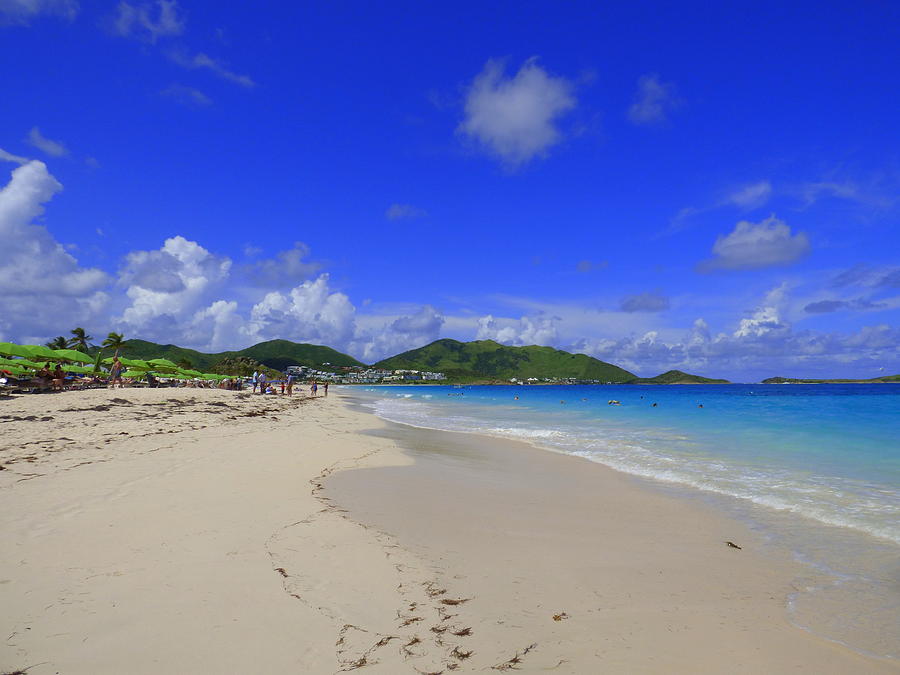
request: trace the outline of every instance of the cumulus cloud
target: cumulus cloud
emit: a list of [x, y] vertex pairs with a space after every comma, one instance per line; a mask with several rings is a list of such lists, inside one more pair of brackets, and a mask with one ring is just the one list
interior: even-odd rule
[[76, 16], [79, 10], [79, 3], [75, 0], [0, 0], [0, 25], [27, 25], [35, 18], [41, 15], [56, 16], [71, 20]]
[[532, 58], [526, 61], [514, 77], [507, 77], [503, 62], [490, 59], [482, 71], [474, 80], [469, 88], [464, 107], [465, 116], [458, 129], [510, 166], [519, 166], [536, 157], [543, 155], [563, 138], [558, 123], [560, 118], [576, 105], [572, 82], [562, 77], [552, 76]]
[[425, 305], [413, 314], [402, 316], [360, 332], [351, 347], [364, 361], [375, 362], [383, 358], [425, 345], [437, 339], [445, 322], [445, 316], [441, 311], [430, 305]]
[[292, 248], [278, 253], [274, 258], [260, 260], [244, 267], [243, 270], [254, 285], [277, 288], [292, 286], [311, 277], [321, 269], [321, 264], [306, 260], [310, 253], [309, 247], [301, 242], [296, 242]]
[[157, 2], [140, 2], [132, 3], [122, 0], [118, 5], [112, 24], [113, 33], [125, 37], [133, 37], [147, 42], [154, 43], [161, 37], [168, 37], [182, 34], [186, 24], [182, 11], [175, 0], [157, 0]]
[[283, 338], [296, 341], [326, 344], [343, 347], [351, 341], [355, 332], [355, 308], [345, 294], [330, 290], [328, 274], [322, 274], [317, 279], [306, 281], [285, 293], [274, 291], [266, 294], [263, 299], [252, 307], [248, 329], [253, 336], [263, 339]]
[[[229, 258], [215, 255], [197, 243], [176, 235], [166, 240], [160, 249], [148, 251], [134, 251], [128, 254], [120, 272], [120, 284], [126, 287], [125, 293], [130, 303], [118, 320], [128, 331], [172, 342], [172, 330], [194, 314], [210, 300], [210, 294], [219, 288], [228, 277], [232, 264]], [[184, 335], [179, 330], [176, 335]]]
[[38, 127], [33, 127], [30, 132], [27, 138], [27, 142], [34, 147], [51, 156], [57, 157], [66, 155], [68, 152], [67, 148], [60, 142], [49, 139], [43, 136]]
[[627, 296], [623, 298], [620, 305], [620, 309], [625, 312], [656, 312], [663, 311], [669, 308], [670, 305], [669, 298], [659, 293], [647, 292], [639, 294]]
[[731, 233], [718, 237], [712, 249], [714, 257], [698, 265], [698, 271], [705, 272], [717, 270], [740, 270], [761, 268], [792, 263], [807, 254], [810, 248], [809, 239], [805, 233], [792, 234], [790, 227], [773, 215], [758, 223], [740, 221]]
[[393, 203], [386, 211], [385, 215], [387, 219], [392, 221], [403, 220], [411, 220], [421, 218], [426, 216], [427, 212], [420, 208], [407, 204]]
[[105, 304], [107, 297], [103, 289], [109, 284], [108, 276], [99, 269], [81, 267], [78, 262], [44, 227], [32, 222], [43, 214], [45, 205], [63, 186], [51, 175], [42, 161], [32, 160], [18, 166], [12, 172], [10, 181], [0, 190], [0, 239], [3, 243], [3, 252], [0, 258], [0, 331], [8, 335], [14, 328], [21, 335], [44, 335], [57, 334], [68, 324], [94, 315]]
[[657, 74], [650, 74], [639, 77], [635, 100], [628, 110], [628, 117], [634, 124], [653, 124], [665, 121], [669, 113], [680, 104], [673, 84], [661, 81]]
[[783, 284], [770, 290], [748, 316], [739, 320], [732, 330], [713, 334], [704, 318], [697, 318], [688, 330], [680, 334], [670, 330], [665, 337], [658, 331], [652, 330], [616, 338], [580, 339], [571, 348], [619, 365], [636, 373], [649, 375], [675, 368], [707, 375], [752, 381], [775, 375], [808, 376], [824, 375], [833, 376], [852, 368], [851, 374], [876, 373], [877, 369], [886, 365], [889, 370], [900, 370], [900, 329], [884, 324], [866, 327], [854, 333], [829, 333], [795, 329], [785, 318], [785, 309], [790, 303], [787, 286]]
[[199, 53], [191, 56], [180, 50], [171, 50], [168, 55], [173, 61], [184, 68], [193, 69], [206, 69], [222, 79], [226, 80], [247, 88], [253, 88], [256, 84], [254, 80], [248, 76], [234, 72], [225, 66], [222, 62], [211, 57], [204, 53]]
[[541, 316], [524, 316], [519, 319], [497, 318], [491, 315], [487, 315], [478, 319], [477, 340], [489, 339], [504, 344], [518, 346], [555, 344], [558, 340], [557, 318]]

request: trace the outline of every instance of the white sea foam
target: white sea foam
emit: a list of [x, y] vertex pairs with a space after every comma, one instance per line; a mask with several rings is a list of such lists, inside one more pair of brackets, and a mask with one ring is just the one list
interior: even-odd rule
[[727, 461], [693, 446], [683, 434], [668, 433], [657, 429], [597, 429], [582, 425], [553, 428], [545, 426], [499, 426], [474, 415], [455, 415], [438, 405], [409, 400], [410, 394], [398, 399], [377, 399], [373, 406], [376, 414], [387, 420], [424, 428], [477, 433], [523, 440], [543, 448], [587, 458], [620, 471], [646, 478], [737, 498], [775, 510], [794, 513], [827, 525], [851, 528], [900, 545], [900, 496], [896, 492], [872, 487], [862, 482], [835, 476], [818, 476], [776, 467], [750, 464], [736, 460]]

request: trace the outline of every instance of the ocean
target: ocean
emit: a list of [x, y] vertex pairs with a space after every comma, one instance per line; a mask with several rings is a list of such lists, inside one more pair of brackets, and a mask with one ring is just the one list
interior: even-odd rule
[[349, 390], [382, 419], [420, 427], [469, 432], [523, 440], [544, 449], [583, 457], [650, 482], [654, 487], [705, 501], [752, 526], [772, 546], [785, 547], [810, 570], [809, 577], [795, 580], [796, 592], [789, 597], [788, 610], [795, 624], [866, 653], [897, 658], [900, 653], [900, 473], [900, 384], [856, 385], [737, 385], [619, 386], [396, 386], [356, 388]]

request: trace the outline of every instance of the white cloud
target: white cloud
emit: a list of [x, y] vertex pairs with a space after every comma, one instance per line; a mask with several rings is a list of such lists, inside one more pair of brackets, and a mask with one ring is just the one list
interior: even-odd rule
[[726, 197], [725, 203], [732, 204], [744, 208], [757, 208], [765, 204], [771, 196], [772, 192], [772, 184], [767, 180], [763, 180], [758, 182], [746, 185], [734, 191]]
[[900, 329], [884, 325], [865, 327], [854, 333], [830, 333], [795, 330], [782, 316], [788, 302], [787, 286], [783, 284], [768, 292], [750, 316], [739, 321], [731, 333], [721, 332], [713, 336], [706, 321], [701, 318], [696, 319], [690, 329], [681, 335], [671, 334], [665, 339], [655, 330], [618, 338], [580, 339], [573, 344], [572, 348], [613, 363], [642, 375], [650, 375], [676, 368], [709, 376], [752, 381], [776, 375], [807, 377], [839, 375], [852, 367], [851, 373], [877, 375], [878, 369], [886, 365], [889, 372], [900, 371]]
[[296, 242], [292, 248], [278, 253], [275, 258], [260, 260], [243, 267], [242, 270], [255, 285], [274, 288], [292, 286], [309, 278], [321, 269], [321, 264], [306, 260], [310, 253], [309, 247], [301, 242]]
[[807, 254], [810, 248], [809, 239], [805, 233], [792, 234], [789, 226], [773, 215], [758, 223], [740, 221], [731, 233], [718, 237], [712, 249], [714, 257], [700, 264], [698, 270], [704, 272], [716, 270], [735, 270], [752, 269], [792, 263]]
[[627, 296], [623, 298], [620, 304], [621, 310], [625, 312], [657, 312], [665, 310], [669, 308], [670, 304], [668, 297], [658, 293], [645, 292], [640, 294]]
[[274, 291], [266, 294], [251, 310], [248, 332], [261, 339], [282, 338], [297, 341], [324, 344], [340, 349], [353, 339], [355, 331], [355, 308], [345, 294], [332, 291], [329, 286], [329, 276], [323, 273], [317, 279], [306, 281], [285, 293]]
[[76, 16], [79, 10], [79, 3], [75, 0], [0, 0], [0, 25], [27, 25], [33, 19], [42, 14], [56, 16], [71, 20]]
[[113, 32], [124, 37], [134, 37], [154, 44], [159, 38], [180, 35], [184, 30], [186, 22], [176, 0], [158, 0], [154, 3], [148, 2], [138, 2], [133, 4], [124, 0], [119, 3], [112, 25]]
[[207, 106], [212, 104], [212, 99], [198, 89], [179, 84], [173, 84], [161, 91], [160, 94], [173, 99], [183, 104], [195, 106]]
[[[445, 322], [445, 318], [442, 312], [430, 305], [425, 305], [413, 314], [401, 316], [393, 320], [374, 325], [368, 330], [360, 331], [351, 347], [364, 361], [373, 363], [384, 358], [428, 344], [439, 338], [441, 330]], [[369, 317], [371, 322], [375, 317]]]
[[760, 306], [753, 312], [752, 316], [741, 320], [738, 327], [733, 334], [735, 338], [754, 337], [758, 338], [774, 334], [782, 335], [789, 331], [791, 326], [781, 320], [781, 309], [786, 301], [787, 285], [783, 284], [768, 292]]
[[15, 155], [4, 150], [0, 147], [0, 161], [4, 161], [11, 162], [22, 165], [28, 162], [28, 158], [23, 157]]
[[[130, 302], [118, 320], [128, 331], [169, 342], [174, 339], [172, 331], [211, 300], [210, 295], [219, 289], [229, 276], [232, 260], [211, 253], [197, 243], [176, 235], [166, 240], [160, 249], [149, 251], [133, 251], [127, 255], [120, 273], [120, 284], [126, 287], [126, 295]], [[183, 333], [179, 331], [174, 334], [180, 337]]]
[[33, 127], [30, 132], [27, 141], [32, 146], [51, 156], [57, 157], [66, 155], [68, 151], [64, 145], [60, 142], [49, 139], [42, 135], [38, 127]]
[[69, 325], [93, 317], [106, 302], [105, 288], [110, 280], [101, 270], [81, 267], [76, 259], [42, 226], [33, 223], [44, 211], [44, 206], [63, 186], [50, 174], [43, 162], [31, 160], [14, 169], [10, 180], [0, 191], [0, 240], [3, 244], [0, 260], [0, 331], [9, 335], [14, 329], [20, 335], [48, 335], [68, 330]]
[[402, 220], [411, 220], [421, 218], [427, 216], [427, 212], [420, 208], [407, 204], [393, 203], [387, 210], [385, 214], [386, 218], [391, 221]]
[[555, 344], [559, 338], [558, 330], [556, 324], [558, 320], [556, 317], [534, 316], [535, 317], [524, 316], [517, 320], [513, 319], [497, 318], [491, 315], [486, 315], [478, 320], [477, 340], [488, 339], [504, 344], [518, 346]]
[[504, 64], [495, 60], [488, 61], [483, 70], [474, 80], [469, 89], [465, 104], [465, 117], [458, 130], [476, 140], [510, 166], [522, 165], [535, 157], [544, 155], [548, 149], [560, 141], [563, 135], [558, 127], [558, 118], [576, 106], [572, 82], [562, 77], [554, 77], [538, 65], [536, 59], [532, 58], [525, 62], [513, 78], [506, 77]]
[[246, 88], [251, 88], [256, 85], [255, 81], [248, 76], [240, 74], [230, 70], [219, 61], [210, 57], [204, 53], [198, 53], [192, 57], [180, 50], [171, 50], [169, 53], [170, 58], [177, 64], [189, 69], [206, 69], [212, 72], [219, 77], [237, 84]]
[[679, 105], [680, 101], [676, 95], [674, 84], [662, 82], [657, 74], [650, 74], [639, 77], [635, 102], [628, 108], [628, 117], [634, 124], [652, 124], [665, 121], [669, 112]]
[[854, 200], [860, 199], [860, 187], [854, 183], [846, 181], [844, 182], [822, 181], [820, 182], [810, 182], [803, 185], [800, 190], [802, 198], [808, 206], [814, 203], [823, 197], [834, 197], [843, 199]]

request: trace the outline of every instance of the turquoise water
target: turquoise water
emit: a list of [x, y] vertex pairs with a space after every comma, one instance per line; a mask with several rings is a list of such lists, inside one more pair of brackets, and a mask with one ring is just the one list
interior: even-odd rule
[[352, 389], [383, 419], [423, 427], [480, 433], [525, 440], [545, 449], [580, 456], [656, 482], [663, 487], [699, 496], [745, 520], [775, 544], [787, 544], [798, 558], [828, 578], [799, 586], [790, 603], [796, 622], [865, 651], [887, 656], [900, 653], [900, 423], [900, 385], [516, 386], [398, 386]]

